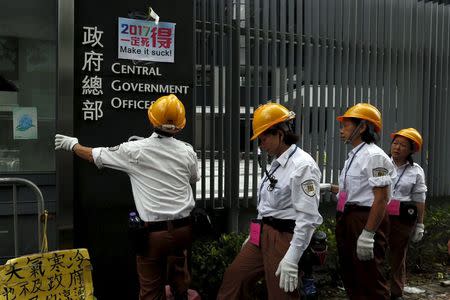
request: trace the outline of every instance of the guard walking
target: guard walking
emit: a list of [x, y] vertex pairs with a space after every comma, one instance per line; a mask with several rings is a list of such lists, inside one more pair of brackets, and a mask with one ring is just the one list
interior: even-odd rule
[[299, 283], [301, 271], [299, 267], [299, 261], [309, 244], [316, 227], [322, 223], [322, 218], [318, 211], [320, 190], [319, 184], [321, 177], [321, 173], [315, 161], [311, 156], [296, 145], [299, 138], [294, 132], [293, 120], [296, 115], [280, 104], [274, 103], [268, 103], [257, 108], [254, 113], [253, 120], [253, 135], [251, 140], [258, 138], [260, 148], [274, 158], [268, 171], [267, 168], [258, 188], [257, 203], [258, 216], [250, 223], [250, 234], [240, 252], [226, 271], [223, 280], [217, 299], [248, 299], [256, 281], [264, 277], [267, 287], [268, 299], [300, 299]]

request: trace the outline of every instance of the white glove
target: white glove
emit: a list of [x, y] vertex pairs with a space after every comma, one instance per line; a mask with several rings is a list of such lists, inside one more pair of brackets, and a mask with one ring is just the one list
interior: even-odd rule
[[286, 292], [292, 292], [297, 288], [298, 284], [298, 264], [297, 264], [287, 261], [284, 257], [280, 262], [276, 271], [275, 275], [278, 276], [280, 275], [280, 280], [279, 284], [280, 288], [284, 290]]
[[357, 248], [356, 250], [358, 259], [364, 261], [373, 259], [374, 257], [373, 248], [374, 250], [374, 237], [375, 233], [374, 232], [370, 232], [364, 229], [363, 230], [358, 239], [357, 244]]
[[418, 242], [423, 238], [424, 232], [424, 228], [425, 228], [423, 223], [417, 223], [415, 229], [415, 230], [411, 239], [414, 242]]
[[241, 251], [245, 245], [249, 240], [250, 239], [250, 235], [248, 235], [244, 242], [243, 242], [241, 246]]
[[68, 151], [72, 151], [73, 147], [77, 144], [78, 144], [78, 138], [57, 134], [55, 136], [55, 150], [60, 150], [60, 149]]

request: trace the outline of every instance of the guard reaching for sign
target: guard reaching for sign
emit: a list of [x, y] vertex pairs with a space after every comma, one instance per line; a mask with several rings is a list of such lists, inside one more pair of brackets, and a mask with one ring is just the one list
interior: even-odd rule
[[103, 147], [91, 148], [79, 144], [77, 138], [57, 134], [55, 138], [55, 150], [73, 151], [79, 157], [94, 163], [99, 168], [105, 167], [119, 170], [127, 173], [130, 178], [135, 203], [140, 219], [144, 221], [144, 229], [142, 237], [148, 247], [137, 256], [137, 268], [140, 284], [140, 299], [165, 299], [165, 291], [166, 277], [177, 299], [185, 298], [190, 280], [187, 265], [187, 251], [192, 245], [192, 233], [190, 217], [190, 213], [195, 204], [191, 184], [196, 182], [199, 178], [196, 153], [190, 145], [172, 137], [183, 129], [186, 123], [184, 106], [176, 96], [170, 95], [161, 97], [148, 108], [148, 117], [155, 130], [150, 137], [136, 141], [126, 142], [114, 147], [107, 148]]

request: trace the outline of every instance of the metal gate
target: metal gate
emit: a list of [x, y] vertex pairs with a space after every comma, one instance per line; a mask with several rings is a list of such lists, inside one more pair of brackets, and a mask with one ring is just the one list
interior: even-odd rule
[[296, 130], [302, 135], [298, 145], [315, 157], [322, 171], [324, 182], [337, 182], [338, 174], [349, 150], [340, 141], [336, 117], [355, 103], [363, 101], [373, 103], [383, 114], [383, 132], [380, 144], [384, 150], [389, 150], [391, 132], [401, 128], [414, 127], [421, 131], [424, 138], [424, 148], [416, 158], [426, 171], [430, 196], [449, 196], [450, 186], [449, 159], [447, 153], [449, 149], [450, 134], [447, 129], [449, 73], [450, 9], [446, 1], [336, 0], [196, 0], [196, 22], [195, 59], [196, 63], [195, 98], [197, 110], [195, 118], [196, 146], [201, 160], [202, 181], [197, 186], [197, 197], [213, 208], [228, 207], [235, 210], [253, 203], [258, 178], [257, 143], [249, 141], [253, 108], [270, 100], [283, 104], [297, 113]]
[[[0, 261], [2, 264], [7, 260], [24, 254], [37, 253], [41, 251], [42, 243], [41, 218], [44, 214], [45, 205], [43, 196], [41, 190], [31, 181], [21, 178], [0, 178], [0, 186], [12, 186], [12, 193], [11, 212], [4, 215], [2, 217], [4, 221], [8, 221], [12, 218], [12, 226], [5, 226], [5, 230], [0, 231], [3, 236], [3, 243], [4, 247], [1, 249], [3, 253], [0, 256]], [[19, 231], [24, 229], [24, 224], [19, 224], [19, 213], [20, 211], [18, 199], [18, 186], [25, 186], [31, 190], [36, 198], [37, 206], [36, 215], [37, 213], [37, 221], [35, 229], [37, 239], [33, 236], [27, 236]], [[13, 247], [9, 247], [6, 241], [10, 241], [13, 237]], [[19, 240], [26, 240], [27, 245], [20, 245]], [[10, 248], [14, 249], [13, 253], [9, 252]], [[10, 235], [9, 229], [11, 229], [12, 233]], [[5, 225], [3, 221], [2, 224]]]

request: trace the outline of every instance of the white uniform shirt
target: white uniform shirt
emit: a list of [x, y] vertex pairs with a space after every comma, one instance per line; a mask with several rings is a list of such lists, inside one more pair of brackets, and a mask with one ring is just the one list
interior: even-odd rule
[[102, 147], [93, 149], [93, 155], [94, 161], [98, 168], [107, 167], [125, 172], [129, 175], [136, 207], [140, 217], [145, 222], [178, 219], [188, 216], [195, 205], [191, 184], [199, 180], [199, 176], [196, 153], [190, 145], [171, 137], [166, 137], [153, 133], [150, 137], [137, 141], [127, 142], [115, 147], [106, 148]]
[[[280, 165], [272, 175], [278, 180], [273, 190], [269, 192], [268, 188], [270, 181], [266, 180], [266, 174], [261, 181], [263, 182], [258, 191], [258, 218], [269, 217], [269, 216], [280, 219], [288, 219], [295, 220], [295, 227], [291, 245], [297, 247], [300, 257], [309, 244], [313, 233], [316, 227], [321, 224], [323, 220], [318, 210], [320, 193], [320, 184], [321, 173], [316, 163], [310, 155], [295, 145], [291, 145], [283, 154], [279, 156], [276, 160]], [[269, 174], [273, 173], [269, 170]]]
[[392, 160], [397, 172], [397, 176], [393, 183], [394, 192], [393, 193], [393, 199], [401, 201], [406, 201], [425, 202], [426, 197], [427, 187], [425, 183], [425, 175], [423, 170], [419, 164], [415, 163], [411, 164], [407, 163], [399, 167], [398, 168]]
[[[380, 187], [389, 186], [389, 199], [392, 195], [392, 189], [396, 174], [395, 168], [391, 160], [381, 148], [374, 144], [361, 143], [349, 152], [348, 157], [341, 172], [339, 179], [339, 191], [347, 191], [347, 203], [371, 207], [374, 200], [373, 187]], [[347, 171], [347, 177], [344, 176]], [[354, 157], [353, 161], [350, 165], [350, 163]]]

